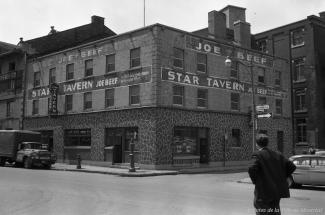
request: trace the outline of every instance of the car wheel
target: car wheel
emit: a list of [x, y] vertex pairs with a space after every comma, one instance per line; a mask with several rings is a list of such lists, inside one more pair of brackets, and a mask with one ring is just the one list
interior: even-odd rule
[[29, 169], [32, 167], [32, 163], [31, 159], [27, 157], [27, 158], [24, 159], [24, 168]]
[[51, 164], [48, 164], [43, 166], [45, 167], [43, 168], [47, 169], [51, 169]]

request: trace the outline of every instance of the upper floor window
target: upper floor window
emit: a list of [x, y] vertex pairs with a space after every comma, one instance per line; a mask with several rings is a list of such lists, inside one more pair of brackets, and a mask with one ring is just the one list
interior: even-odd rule
[[295, 47], [304, 45], [304, 33], [305, 29], [304, 28], [301, 28], [291, 31], [291, 46], [292, 48]]
[[207, 71], [207, 56], [206, 54], [198, 53], [197, 54], [197, 71], [200, 72], [206, 73]]
[[241, 137], [240, 139], [241, 134], [240, 129], [232, 129], [232, 133], [231, 138], [232, 147], [241, 147]]
[[70, 80], [74, 78], [74, 65], [73, 63], [71, 64], [67, 64], [66, 67], [66, 80]]
[[85, 111], [87, 109], [91, 109], [92, 107], [92, 94], [91, 92], [87, 92], [85, 93], [84, 94], [84, 107]]
[[7, 104], [7, 109], [6, 116], [9, 117], [13, 116], [13, 112], [14, 102], [12, 101], [8, 101]]
[[184, 50], [179, 48], [175, 48], [174, 46], [173, 51], [173, 66], [178, 68], [182, 68], [183, 70], [184, 58]]
[[205, 107], [206, 109], [207, 105], [208, 95], [208, 90], [204, 89], [198, 89], [197, 92], [197, 106], [200, 107]]
[[40, 71], [36, 71], [38, 72], [34, 72], [34, 87], [40, 86]]
[[239, 110], [240, 108], [240, 94], [238, 93], [231, 93], [231, 110]]
[[56, 81], [56, 68], [54, 67], [55, 68], [51, 68], [49, 71], [49, 84], [55, 83]]
[[265, 84], [265, 68], [259, 68], [258, 71], [258, 83], [263, 84]]
[[93, 60], [91, 59], [89, 59], [85, 61], [85, 77], [90, 76], [94, 75], [93, 74]]
[[105, 107], [110, 107], [114, 106], [114, 88], [110, 89], [106, 89], [105, 92]]
[[73, 108], [73, 96], [72, 94], [70, 95], [66, 95], [65, 98], [65, 111], [67, 112], [72, 110]]
[[305, 89], [301, 90], [296, 90], [295, 93], [295, 111], [306, 111], [305, 101], [306, 91]]
[[183, 105], [184, 101], [184, 86], [174, 85], [173, 88], [173, 104], [178, 105]]
[[266, 105], [267, 103], [267, 101], [266, 97], [258, 97], [258, 105]]
[[39, 100], [33, 100], [32, 107], [32, 114], [34, 115], [39, 113]]
[[9, 71], [9, 72], [14, 71], [15, 71], [16, 67], [16, 66], [15, 62], [10, 62], [9, 65], [9, 69], [8, 67]]
[[306, 119], [304, 118], [300, 118], [302, 119], [297, 119], [296, 122], [296, 127], [297, 141], [298, 143], [303, 144], [307, 141], [307, 126]]
[[276, 106], [275, 109], [275, 113], [281, 115], [282, 113], [282, 100], [280, 99], [276, 99], [275, 102]]
[[130, 52], [130, 66], [131, 68], [140, 66], [141, 63], [140, 58], [140, 48], [134, 48], [136, 49], [132, 49]]
[[238, 77], [239, 63], [237, 61], [233, 61], [231, 64], [230, 78], [237, 79], [238, 79]]
[[129, 96], [130, 105], [140, 104], [140, 86], [138, 85], [133, 85], [135, 86], [130, 86], [129, 89], [129, 94], [130, 98]]
[[293, 81], [304, 81], [305, 79], [304, 75], [305, 65], [305, 57], [301, 58], [298, 58], [293, 60], [292, 62], [293, 66], [292, 64], [293, 72]]
[[276, 70], [274, 71], [275, 77], [274, 81], [275, 79], [275, 84], [274, 82], [275, 85], [280, 87], [281, 85], [281, 71]]
[[267, 39], [264, 39], [260, 40], [256, 42], [257, 48], [258, 50], [262, 52], [267, 53]]
[[106, 73], [112, 72], [115, 71], [115, 54], [109, 54], [111, 55], [107, 55], [106, 58]]

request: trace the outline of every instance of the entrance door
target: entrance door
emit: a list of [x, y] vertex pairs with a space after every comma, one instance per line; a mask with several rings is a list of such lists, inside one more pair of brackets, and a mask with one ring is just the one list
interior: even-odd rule
[[123, 161], [122, 151], [123, 137], [121, 136], [115, 136], [114, 138], [114, 142], [113, 146], [114, 144], [113, 153], [113, 163], [122, 163]]
[[283, 152], [283, 141], [284, 135], [283, 131], [278, 131], [277, 134], [277, 144], [278, 152], [279, 150], [282, 154]]
[[200, 138], [199, 140], [200, 148], [200, 163], [208, 163], [209, 159], [208, 152], [209, 151], [208, 148], [208, 143], [207, 139]]

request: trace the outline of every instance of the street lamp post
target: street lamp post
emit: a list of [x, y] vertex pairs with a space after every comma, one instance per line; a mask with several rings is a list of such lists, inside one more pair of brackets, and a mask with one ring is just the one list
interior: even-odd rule
[[[252, 96], [252, 120], [252, 149], [253, 153], [255, 150], [255, 146], [256, 126], [257, 122], [256, 121], [256, 112], [255, 107], [256, 109], [255, 98], [254, 75], [252, 59], [251, 59], [248, 66], [250, 69], [251, 80]], [[231, 67], [232, 62], [230, 58], [229, 59], [228, 55], [225, 61], [225, 65], [228, 67]], [[245, 66], [247, 66], [247, 65], [241, 62], [241, 61], [237, 61], [240, 63]]]

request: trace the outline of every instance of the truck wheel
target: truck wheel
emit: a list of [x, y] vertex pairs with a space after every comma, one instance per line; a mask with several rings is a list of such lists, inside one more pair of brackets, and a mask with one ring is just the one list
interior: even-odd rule
[[27, 157], [27, 158], [24, 159], [24, 168], [29, 169], [32, 167], [32, 163], [31, 159]]
[[45, 167], [43, 168], [47, 169], [51, 169], [51, 164], [48, 164], [43, 166]]
[[5, 163], [6, 159], [2, 157], [0, 157], [0, 166], [5, 166]]

